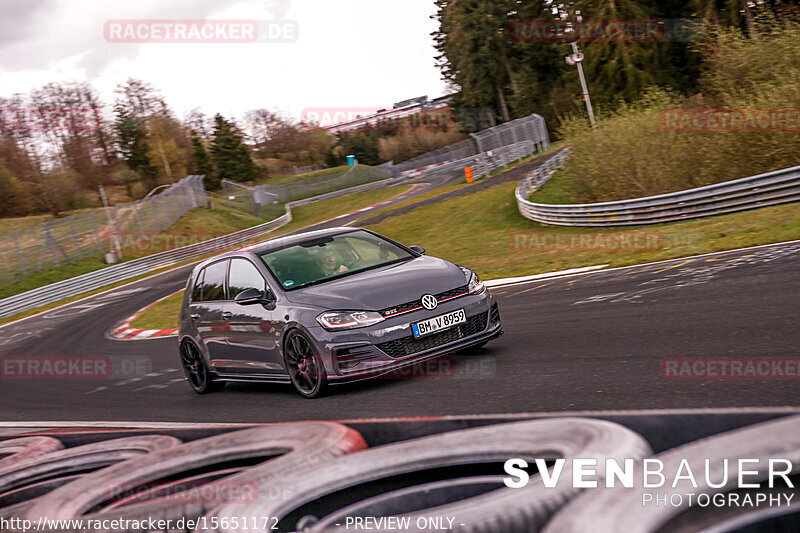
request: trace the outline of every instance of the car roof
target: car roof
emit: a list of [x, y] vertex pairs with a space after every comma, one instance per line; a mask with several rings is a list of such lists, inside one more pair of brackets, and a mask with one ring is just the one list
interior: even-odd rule
[[361, 229], [356, 227], [338, 227], [290, 235], [271, 239], [236, 250], [224, 253], [204, 261], [197, 266], [195, 270], [203, 267], [210, 263], [226, 258], [251, 254], [258, 255], [274, 250], [295, 245], [323, 237], [337, 235], [357, 231]]

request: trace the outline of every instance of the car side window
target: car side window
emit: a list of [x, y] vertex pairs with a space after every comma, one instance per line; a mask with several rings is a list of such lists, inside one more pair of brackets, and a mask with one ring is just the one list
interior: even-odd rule
[[205, 269], [202, 269], [196, 277], [191, 297], [191, 301], [197, 302], [202, 301], [203, 279], [205, 273]]
[[205, 268], [203, 282], [202, 301], [218, 301], [225, 300], [225, 281], [227, 274], [228, 261], [220, 261]]
[[229, 271], [229, 281], [228, 283], [230, 299], [234, 299], [239, 293], [251, 288], [255, 288], [261, 291], [263, 298], [267, 295], [265, 279], [254, 265], [250, 261], [243, 259], [232, 259]]

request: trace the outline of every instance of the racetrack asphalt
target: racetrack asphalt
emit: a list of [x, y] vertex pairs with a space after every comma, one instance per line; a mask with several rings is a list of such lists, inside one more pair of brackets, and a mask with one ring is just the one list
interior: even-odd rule
[[[223, 393], [197, 397], [183, 380], [175, 337], [131, 342], [113, 340], [106, 335], [114, 325], [147, 304], [182, 287], [192, 266], [179, 268], [0, 328], [0, 364], [8, 358], [109, 357], [117, 375], [96, 379], [21, 379], [6, 375], [0, 377], [0, 421], [60, 421], [259, 422], [587, 410], [794, 406], [800, 405], [800, 376], [773, 376], [744, 380], [668, 379], [663, 374], [666, 363], [680, 357], [779, 357], [799, 359], [800, 331], [796, 324], [800, 305], [800, 241], [506, 286], [492, 289], [499, 302], [506, 335], [478, 351], [446, 357], [414, 374], [332, 388], [329, 395], [316, 401], [299, 398], [288, 385], [229, 384]], [[339, 226], [366, 215], [361, 213], [334, 221]], [[453, 174], [441, 177], [436, 187], [459, 178]], [[416, 195], [431, 189], [431, 184], [415, 190]]]

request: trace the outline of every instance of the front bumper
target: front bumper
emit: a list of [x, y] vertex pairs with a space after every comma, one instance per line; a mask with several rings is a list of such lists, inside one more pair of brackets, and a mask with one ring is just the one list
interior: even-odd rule
[[[321, 328], [313, 332], [322, 354], [329, 383], [336, 384], [375, 378], [418, 363], [479, 344], [500, 336], [502, 331], [498, 308], [488, 290], [481, 294], [462, 297], [442, 304], [434, 311], [422, 311], [410, 313], [401, 317], [390, 318], [373, 327], [339, 332], [329, 332]], [[416, 339], [411, 331], [411, 324], [453, 311], [464, 308], [467, 318], [466, 323]]]

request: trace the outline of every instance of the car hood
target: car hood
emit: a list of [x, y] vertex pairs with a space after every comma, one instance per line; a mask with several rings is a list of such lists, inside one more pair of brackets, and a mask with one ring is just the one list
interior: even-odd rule
[[287, 292], [287, 298], [292, 302], [322, 307], [329, 309], [354, 310], [380, 310], [419, 299], [423, 294], [436, 294], [468, 284], [462, 270], [452, 263], [434, 257], [422, 256], [412, 260], [355, 274], [321, 284]]

